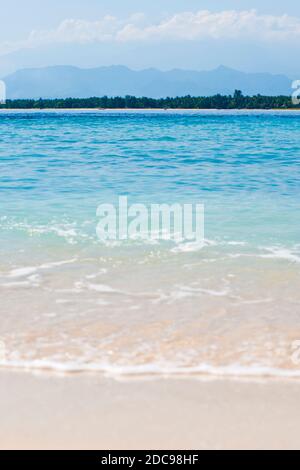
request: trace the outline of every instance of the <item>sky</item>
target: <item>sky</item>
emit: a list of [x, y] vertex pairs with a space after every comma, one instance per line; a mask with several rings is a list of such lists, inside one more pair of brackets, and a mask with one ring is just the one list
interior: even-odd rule
[[300, 12], [298, 0], [286, 0], [282, 2], [271, 0], [159, 0], [21, 0], [0, 0], [1, 14], [0, 43], [0, 77], [21, 68], [57, 65], [75, 65], [81, 67], [94, 67], [104, 65], [126, 65], [134, 69], [155, 67], [164, 70], [175, 68], [206, 70], [223, 65], [248, 72], [262, 72], [281, 73], [296, 79], [300, 77], [300, 67], [297, 59], [300, 40]]

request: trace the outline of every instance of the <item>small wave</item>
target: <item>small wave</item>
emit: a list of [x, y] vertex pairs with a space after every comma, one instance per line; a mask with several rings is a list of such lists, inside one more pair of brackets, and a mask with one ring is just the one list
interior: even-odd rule
[[30, 266], [26, 267], [16, 268], [10, 271], [6, 276], [9, 278], [15, 278], [13, 279], [26, 277], [36, 273], [40, 270], [47, 270], [51, 269], [55, 267], [59, 267], [65, 265], [74, 263], [77, 261], [77, 257], [72, 259], [63, 261], [55, 262], [44, 263], [44, 264], [36, 266]]
[[268, 298], [264, 299], [248, 300], [243, 300], [238, 302], [238, 305], [256, 305], [268, 303], [274, 302], [274, 299], [272, 298]]
[[33, 287], [39, 287], [41, 283], [35, 280], [28, 279], [28, 280], [23, 281], [5, 282], [0, 284], [1, 289], [2, 288], [6, 288]]
[[217, 290], [202, 288], [198, 287], [184, 286], [179, 287], [184, 291], [196, 294], [201, 294], [213, 296], [217, 297], [221, 297], [225, 296], [229, 294], [229, 291], [227, 290], [217, 291]]
[[[96, 284], [89, 282], [83, 281], [79, 281], [75, 283], [74, 288], [78, 292], [82, 292], [83, 290], [87, 290], [96, 292], [104, 294], [114, 294], [118, 296], [123, 296], [137, 298], [148, 298], [148, 297], [152, 298], [155, 294], [147, 292], [133, 292], [125, 290], [116, 289], [106, 284]], [[64, 292], [61, 289], [60, 292]]]
[[218, 242], [214, 240], [205, 240], [201, 242], [183, 242], [178, 244], [178, 245], [171, 249], [172, 254], [173, 253], [188, 252], [196, 252], [201, 250], [205, 247], [214, 246], [218, 245]]
[[281, 247], [260, 247], [259, 250], [266, 252], [264, 253], [255, 252], [251, 253], [230, 253], [229, 256], [231, 258], [240, 258], [244, 257], [249, 258], [272, 259], [282, 260], [289, 261], [293, 263], [300, 263], [300, 256], [292, 249]]
[[38, 268], [36, 267], [25, 267], [21, 268], [18, 268], [11, 271], [7, 276], [7, 277], [11, 278], [15, 278], [26, 277], [32, 274], [37, 272]]
[[246, 242], [236, 241], [230, 241], [226, 243], [227, 245], [232, 246], [246, 246], [247, 244]]
[[67, 222], [51, 220], [45, 224], [33, 223], [35, 222], [30, 223], [13, 219], [6, 217], [0, 219], [1, 225], [1, 230], [8, 230], [14, 232], [22, 232], [29, 237], [38, 236], [54, 235], [71, 245], [75, 245], [80, 241], [87, 241], [93, 242], [97, 241], [96, 237], [89, 234], [83, 227], [94, 224], [90, 221], [86, 221], [81, 224], [74, 222]]
[[87, 283], [85, 284], [81, 282], [77, 282], [79, 283], [76, 283], [76, 287], [80, 288], [85, 287], [89, 290], [95, 291], [100, 293], [109, 294], [114, 293], [119, 294], [119, 293], [123, 294], [123, 292], [115, 289], [108, 285], [103, 284], [99, 284]]
[[286, 248], [274, 247], [266, 248], [266, 250], [270, 252], [269, 254], [263, 254], [259, 256], [262, 258], [270, 258], [287, 260], [296, 263], [300, 263], [300, 256], [294, 253], [294, 251]]
[[0, 367], [12, 369], [21, 369], [29, 372], [40, 371], [69, 374], [72, 373], [100, 373], [108, 377], [116, 378], [123, 377], [145, 377], [149, 376], [178, 377], [197, 377], [205, 376], [223, 378], [247, 378], [251, 379], [260, 378], [281, 378], [300, 379], [300, 370], [275, 368], [264, 366], [245, 366], [238, 364], [232, 364], [225, 366], [216, 366], [208, 364], [200, 364], [196, 366], [181, 366], [168, 363], [152, 363], [140, 365], [115, 365], [104, 363], [62, 362], [47, 360], [39, 360], [25, 361], [19, 360], [5, 361], [0, 361]]
[[158, 296], [153, 301], [154, 305], [155, 304], [163, 302], [171, 303], [190, 297], [205, 296], [220, 297], [224, 297], [229, 295], [229, 291], [224, 289], [225, 290], [217, 290], [198, 287], [187, 286], [183, 285], [176, 285], [173, 291], [167, 292], [161, 292], [163, 291], [158, 292]]

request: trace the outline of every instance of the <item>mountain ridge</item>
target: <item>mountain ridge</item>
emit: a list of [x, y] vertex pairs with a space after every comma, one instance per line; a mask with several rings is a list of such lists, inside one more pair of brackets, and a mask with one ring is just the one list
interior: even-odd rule
[[258, 94], [269, 96], [291, 94], [291, 80], [284, 75], [275, 75], [268, 73], [249, 73], [240, 71], [221, 65], [217, 68], [209, 71], [201, 71], [178, 69], [174, 69], [167, 71], [151, 68], [140, 70], [133, 70], [123, 65], [116, 65], [82, 69], [81, 67], [60, 65], [47, 67], [22, 69], [4, 78], [7, 88], [7, 99], [69, 98], [87, 98], [93, 96], [122, 96], [131, 95], [139, 97], [146, 96], [150, 98], [159, 98], [191, 95], [196, 96], [211, 96], [217, 94], [230, 95], [237, 89], [241, 90], [244, 94], [252, 96]]

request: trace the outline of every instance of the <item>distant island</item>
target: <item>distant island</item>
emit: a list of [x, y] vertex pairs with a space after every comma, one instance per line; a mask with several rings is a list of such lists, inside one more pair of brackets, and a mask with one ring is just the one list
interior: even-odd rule
[[292, 102], [291, 96], [265, 96], [261, 95], [249, 96], [245, 96], [237, 89], [233, 95], [223, 95], [219, 94], [212, 96], [202, 97], [190, 96], [161, 98], [157, 99], [144, 97], [127, 96], [123, 97], [109, 97], [105, 96], [101, 97], [81, 98], [51, 99], [23, 99], [9, 100], [4, 104], [0, 105], [0, 109], [87, 109], [217, 109], [222, 110], [245, 109], [259, 109], [263, 110], [280, 109], [300, 109], [300, 105], [296, 106]]

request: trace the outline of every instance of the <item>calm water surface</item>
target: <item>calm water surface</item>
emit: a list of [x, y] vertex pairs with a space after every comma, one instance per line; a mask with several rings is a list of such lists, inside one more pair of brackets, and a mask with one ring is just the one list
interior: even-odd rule
[[[293, 358], [295, 343], [300, 337], [300, 114], [284, 112], [163, 112], [159, 113], [75, 112], [1, 113], [0, 118], [0, 335], [4, 350], [0, 362], [4, 367], [49, 368], [56, 370], [94, 370], [113, 374], [178, 373], [300, 375], [300, 367]], [[129, 202], [153, 203], [196, 202], [205, 204], [205, 247], [201, 250], [196, 244], [160, 242], [150, 243], [140, 241], [104, 244], [96, 238], [96, 207], [103, 202], [117, 202], [119, 195], [128, 195]]]

